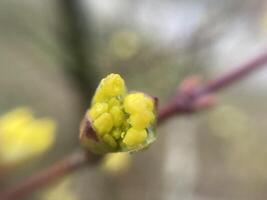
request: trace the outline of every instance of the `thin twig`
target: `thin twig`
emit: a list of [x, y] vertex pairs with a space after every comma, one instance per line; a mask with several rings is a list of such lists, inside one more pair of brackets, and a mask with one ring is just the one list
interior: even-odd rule
[[84, 166], [88, 163], [92, 164], [96, 162], [98, 157], [94, 155], [85, 153], [85, 151], [80, 151], [72, 154], [57, 162], [53, 165], [43, 170], [21, 182], [15, 186], [9, 189], [8, 189], [2, 193], [0, 193], [0, 199], [3, 200], [13, 200], [20, 199], [41, 188], [44, 186], [48, 185], [53, 182], [66, 175]]
[[[203, 86], [199, 86], [194, 88], [190, 91], [185, 92], [180, 90], [167, 105], [160, 110], [158, 116], [158, 123], [161, 124], [162, 122], [176, 114], [192, 113], [208, 105], [207, 101], [201, 104], [199, 103], [201, 99], [210, 99], [208, 97], [214, 93], [239, 80], [250, 74], [253, 71], [259, 69], [267, 63], [267, 51], [265, 53], [252, 59], [247, 62], [242, 64], [231, 71], [209, 82]], [[57, 162], [53, 165], [42, 171], [30, 177], [17, 185], [13, 187], [8, 189], [0, 194], [0, 200], [9, 200], [20, 199], [45, 186], [62, 177], [79, 169], [87, 164], [91, 165], [101, 158], [92, 154], [88, 154], [84, 152], [78, 152], [70, 155], [64, 159]]]
[[233, 70], [226, 73], [210, 81], [205, 85], [196, 87], [189, 92], [186, 93], [181, 91], [176, 94], [173, 98], [165, 107], [161, 108], [159, 113], [158, 120], [160, 123], [164, 121], [174, 115], [179, 114], [192, 113], [202, 108], [200, 106], [196, 106], [199, 100], [227, 87], [232, 84], [242, 79], [254, 71], [258, 70], [264, 66], [267, 62], [267, 49], [263, 54], [259, 55], [248, 61], [238, 66], [233, 68]]

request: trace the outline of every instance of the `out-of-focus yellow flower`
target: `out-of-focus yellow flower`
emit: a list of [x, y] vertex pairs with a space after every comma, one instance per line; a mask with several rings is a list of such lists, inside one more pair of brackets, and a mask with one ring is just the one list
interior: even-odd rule
[[[85, 146], [96, 153], [102, 153], [126, 151], [134, 151], [142, 149], [146, 147], [155, 140], [155, 135], [154, 126], [156, 117], [155, 114], [155, 104], [154, 99], [140, 92], [128, 93], [123, 79], [117, 74], [110, 74], [100, 82], [93, 99], [91, 107], [87, 113], [81, 125], [81, 134], [80, 132], [81, 141]], [[88, 128], [89, 123], [93, 129]], [[91, 130], [95, 130], [95, 135]]]
[[115, 175], [119, 173], [123, 173], [123, 172], [127, 171], [130, 166], [131, 162], [131, 158], [129, 154], [130, 153], [111, 153], [106, 155], [103, 160], [102, 163], [101, 167], [104, 171], [113, 175]]
[[125, 60], [129, 59], [136, 55], [139, 49], [140, 44], [137, 37], [136, 33], [130, 31], [124, 30], [122, 31], [118, 31], [113, 34], [109, 43], [110, 49], [114, 55], [116, 57], [120, 59]]
[[43, 193], [41, 200], [75, 200], [77, 199], [76, 196], [71, 189], [71, 179], [67, 178], [62, 181], [61, 181], [55, 185], [51, 186], [48, 190]]
[[31, 110], [25, 107], [21, 107], [14, 110], [5, 114], [0, 117], [0, 165], [6, 166], [10, 166], [18, 164], [23, 161], [27, 160], [40, 154], [46, 151], [52, 144], [54, 140], [54, 135], [56, 126], [54, 121], [48, 118], [38, 119], [34, 118]]

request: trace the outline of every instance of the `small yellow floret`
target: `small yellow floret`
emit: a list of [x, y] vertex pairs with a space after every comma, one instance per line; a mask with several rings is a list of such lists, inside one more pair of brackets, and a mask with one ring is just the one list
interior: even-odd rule
[[120, 106], [120, 101], [119, 100], [115, 98], [111, 98], [108, 102], [109, 109], [110, 108], [112, 108], [114, 106]]
[[112, 115], [113, 119], [114, 126], [117, 127], [121, 126], [123, 122], [124, 118], [124, 114], [122, 110], [119, 106], [113, 106], [110, 110], [110, 114]]
[[120, 75], [116, 74], [111, 74], [109, 75], [101, 81], [99, 90], [102, 90], [105, 95], [109, 97], [113, 97], [121, 95], [123, 95], [125, 91], [125, 85], [124, 81], [121, 77]]
[[124, 107], [126, 112], [131, 114], [144, 111], [145, 110], [152, 111], [154, 108], [154, 104], [152, 99], [148, 97], [147, 97], [142, 93], [133, 93], [126, 96], [124, 102]]
[[120, 75], [116, 74], [111, 74], [106, 77], [107, 78], [102, 79], [97, 89], [93, 99], [93, 104], [96, 103], [105, 101], [112, 97], [121, 96], [122, 96], [125, 94], [126, 90], [125, 84], [123, 79], [122, 79]]
[[117, 147], [117, 144], [115, 140], [111, 135], [107, 134], [105, 136], [104, 134], [103, 140], [104, 142], [110, 146], [110, 147], [115, 148]]
[[93, 123], [93, 125], [99, 135], [102, 135], [109, 132], [109, 130], [110, 132], [113, 126], [113, 122], [112, 115], [108, 113], [105, 113], [103, 114], [96, 119]]
[[153, 98], [145, 96], [146, 105], [148, 110], [151, 111], [153, 111], [155, 108], [155, 103], [154, 105], [155, 101]]
[[121, 138], [121, 135], [122, 133], [120, 129], [114, 129], [111, 133], [111, 134], [113, 138], [117, 139]]
[[42, 153], [48, 149], [52, 144], [54, 140], [55, 127], [56, 126], [53, 120], [47, 119], [35, 119], [32, 114], [31, 110], [27, 108], [19, 108], [7, 114], [0, 118], [0, 164], [12, 165], [29, 159]]
[[90, 116], [92, 120], [94, 120], [102, 114], [108, 111], [108, 104], [106, 103], [95, 103], [97, 104], [93, 105], [89, 112], [89, 116]]
[[106, 101], [108, 97], [106, 95], [103, 90], [101, 90], [100, 88], [98, 89], [97, 90], [93, 98], [92, 104], [93, 103], [94, 104], [100, 102]]
[[147, 134], [146, 130], [137, 130], [133, 128], [130, 128], [127, 132], [123, 140], [123, 143], [129, 147], [132, 148], [130, 147], [135, 147], [145, 142], [146, 138], [147, 138]]
[[145, 111], [141, 113], [131, 115], [128, 121], [129, 121], [130, 124], [135, 128], [139, 130], [140, 130], [144, 129], [150, 125], [150, 124], [154, 119], [155, 118], [153, 113], [149, 111]]

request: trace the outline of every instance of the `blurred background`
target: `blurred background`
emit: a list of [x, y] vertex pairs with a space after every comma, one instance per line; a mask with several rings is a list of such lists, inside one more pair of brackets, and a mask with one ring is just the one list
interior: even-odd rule
[[[79, 123], [86, 109], [90, 104], [90, 98], [100, 79], [112, 72], [121, 74], [126, 81], [129, 90], [140, 90], [159, 98], [161, 106], [167, 101], [182, 80], [188, 75], [199, 74], [206, 80], [213, 78], [256, 55], [267, 47], [267, 0], [261, 0], [134, 0], [48, 0], [44, 1], [24, 0], [0, 0], [0, 115], [22, 105], [30, 106], [38, 116], [48, 116], [54, 118], [58, 125], [55, 143], [51, 149], [41, 156], [21, 166], [0, 180], [0, 186], [4, 187], [13, 184], [34, 172], [49, 165], [58, 159], [78, 148], [78, 133]], [[195, 115], [178, 117], [171, 119], [158, 129], [158, 140], [146, 151], [131, 155], [132, 163], [125, 172], [116, 175], [104, 172], [98, 168], [86, 168], [68, 177], [69, 187], [68, 199], [87, 200], [103, 199], [126, 200], [144, 199], [163, 200], [230, 200], [262, 200], [267, 198], [267, 137], [266, 133], [267, 105], [267, 71], [266, 68], [217, 95], [220, 102], [217, 107]], [[46, 189], [34, 195], [28, 199], [46, 199]]]

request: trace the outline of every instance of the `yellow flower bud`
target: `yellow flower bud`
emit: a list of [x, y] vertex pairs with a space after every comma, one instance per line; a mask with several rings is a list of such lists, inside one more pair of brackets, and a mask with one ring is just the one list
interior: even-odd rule
[[110, 114], [112, 115], [113, 119], [114, 126], [117, 127], [121, 126], [123, 122], [124, 118], [124, 114], [122, 110], [119, 106], [113, 106], [110, 110]]
[[135, 113], [145, 111], [143, 110], [153, 111], [154, 107], [154, 103], [152, 99], [147, 97], [142, 93], [134, 93], [130, 94], [125, 97], [124, 104], [125, 111], [130, 114], [134, 114]]
[[144, 129], [149, 126], [149, 125], [154, 119], [154, 114], [152, 112], [148, 111], [144, 111], [144, 112], [136, 114], [130, 115], [129, 120], [128, 120], [131, 125], [136, 129], [140, 130]]
[[150, 97], [145, 96], [144, 100], [146, 103], [147, 110], [152, 111], [154, 111], [155, 107], [155, 100]]
[[94, 120], [102, 114], [108, 111], [108, 104], [106, 103], [96, 103], [89, 111], [89, 116]]
[[104, 113], [93, 122], [93, 125], [99, 135], [102, 135], [109, 132], [109, 130], [110, 132], [113, 126], [113, 122], [112, 115], [108, 113]]
[[122, 134], [120, 129], [114, 129], [111, 134], [113, 138], [117, 139], [116, 140], [120, 139], [121, 135]]
[[96, 102], [101, 100], [105, 100], [105, 98], [108, 98], [117, 96], [124, 95], [126, 89], [125, 88], [125, 84], [123, 79], [117, 74], [111, 74], [102, 80], [96, 92], [96, 94], [93, 102]]
[[115, 148], [117, 147], [117, 144], [115, 140], [111, 135], [107, 134], [105, 136], [104, 134], [103, 140], [104, 142], [110, 146], [110, 147]]
[[99, 89], [95, 94], [93, 98], [93, 103], [98, 102], [102, 102], [106, 100], [107, 99], [107, 95], [103, 92], [105, 91]]
[[119, 76], [121, 75], [115, 74], [111, 74], [106, 77], [106, 78], [102, 80], [101, 87], [101, 88], [107, 95], [108, 96], [114, 97], [115, 96], [123, 95], [123, 94], [125, 91], [125, 85], [124, 80]]
[[119, 100], [115, 98], [111, 98], [108, 102], [109, 109], [110, 108], [112, 108], [114, 106], [120, 106], [120, 101]]
[[146, 130], [137, 130], [133, 128], [130, 128], [127, 132], [123, 140], [123, 143], [131, 148], [134, 147], [135, 147], [145, 142], [146, 138], [147, 138], [147, 134]]

